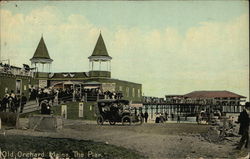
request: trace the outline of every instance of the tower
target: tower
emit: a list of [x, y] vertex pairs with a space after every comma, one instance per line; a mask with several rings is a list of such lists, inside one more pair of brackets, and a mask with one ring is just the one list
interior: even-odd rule
[[50, 72], [51, 63], [54, 61], [50, 58], [50, 57], [45, 43], [43, 37], [44, 36], [42, 36], [39, 43], [33, 56], [30, 60], [31, 61], [31, 65], [35, 67], [37, 72], [46, 72], [44, 71]]
[[112, 58], [108, 53], [103, 39], [101, 33], [100, 34], [94, 49], [92, 55], [88, 57], [89, 61], [89, 73], [90, 77], [106, 77], [110, 78], [111, 76], [111, 62]]

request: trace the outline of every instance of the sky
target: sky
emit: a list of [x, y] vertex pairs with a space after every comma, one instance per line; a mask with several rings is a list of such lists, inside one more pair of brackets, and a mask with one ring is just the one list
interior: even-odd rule
[[93, 1], [34, 1], [0, 2], [0, 34], [1, 46], [0, 55], [2, 60], [9, 59], [12, 65], [22, 66], [23, 63], [30, 64], [29, 60], [33, 55], [40, 39], [42, 34], [53, 62], [52, 67], [52, 72], [78, 72], [89, 71], [89, 63], [88, 58], [92, 53], [101, 30], [109, 55], [112, 57], [112, 78], [130, 81], [142, 84], [142, 91], [144, 95], [161, 97], [171, 94], [185, 94], [197, 90], [228, 90], [249, 98], [249, 12], [248, 1], [234, 1]]

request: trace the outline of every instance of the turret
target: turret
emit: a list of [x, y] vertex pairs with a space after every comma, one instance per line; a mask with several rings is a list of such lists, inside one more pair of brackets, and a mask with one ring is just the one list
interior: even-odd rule
[[36, 71], [39, 72], [50, 72], [50, 68], [53, 61], [50, 57], [45, 43], [43, 37], [44, 36], [42, 36], [39, 43], [33, 56], [30, 60], [31, 61], [31, 65], [36, 68]]
[[106, 77], [110, 78], [111, 76], [111, 62], [112, 58], [108, 53], [103, 39], [101, 33], [100, 34], [94, 49], [92, 55], [88, 57], [89, 61], [89, 71], [90, 77]]

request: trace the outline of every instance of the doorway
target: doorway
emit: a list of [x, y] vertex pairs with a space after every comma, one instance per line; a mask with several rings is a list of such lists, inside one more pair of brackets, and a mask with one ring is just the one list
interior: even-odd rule
[[21, 88], [22, 84], [21, 86], [22, 81], [20, 80], [16, 80], [16, 94], [21, 94], [22, 92], [22, 86]]

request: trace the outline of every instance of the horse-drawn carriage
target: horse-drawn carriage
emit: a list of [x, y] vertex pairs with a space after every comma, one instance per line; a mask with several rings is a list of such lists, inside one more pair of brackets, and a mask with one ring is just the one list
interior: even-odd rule
[[110, 125], [114, 125], [118, 122], [121, 122], [122, 124], [123, 125], [128, 124], [126, 125], [130, 125], [133, 123], [142, 124], [142, 120], [143, 120], [139, 113], [137, 113], [137, 109], [135, 107], [131, 107], [128, 100], [114, 99], [106, 99], [104, 100], [99, 100], [97, 103], [97, 113], [96, 111], [97, 117], [97, 123], [98, 125], [102, 125], [105, 122], [109, 122]]

